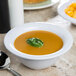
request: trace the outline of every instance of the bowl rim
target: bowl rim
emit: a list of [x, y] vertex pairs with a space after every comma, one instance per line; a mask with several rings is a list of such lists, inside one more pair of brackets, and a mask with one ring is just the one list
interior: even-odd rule
[[75, 2], [76, 4], [76, 0], [72, 0], [70, 1], [69, 1], [59, 5], [57, 9], [59, 15], [65, 19], [71, 22], [72, 23], [76, 24], [76, 19], [73, 18], [67, 15], [64, 10], [72, 3]]
[[[57, 3], [61, 1], [59, 0], [53, 0], [55, 1], [49, 4], [46, 4], [42, 6], [36, 7], [25, 7], [25, 2], [24, 5], [24, 10], [34, 10], [46, 8], [53, 6]], [[52, 0], [48, 0], [50, 1]], [[39, 4], [39, 3], [38, 2], [38, 4]], [[29, 4], [28, 3], [28, 5], [29, 5]]]
[[[56, 25], [46, 22], [31, 22], [33, 23], [28, 23], [24, 24], [24, 26], [19, 26], [12, 29], [6, 34], [4, 40], [4, 44], [7, 50], [17, 56], [24, 59], [35, 60], [43, 60], [57, 57], [65, 53], [72, 47], [73, 41], [72, 34], [71, 36], [70, 32], [65, 29], [62, 28]], [[45, 25], [49, 25], [50, 27], [50, 25], [54, 27], [56, 27], [60, 29], [61, 29], [68, 34], [69, 38], [69, 42], [67, 43], [68, 47], [64, 49], [66, 50], [63, 50], [63, 48], [56, 52], [51, 54], [43, 55], [32, 55], [23, 53], [15, 49], [16, 52], [15, 53], [11, 47], [7, 45], [7, 41], [8, 37], [11, 33], [12, 32], [17, 28], [26, 27], [31, 27], [29, 26], [25, 26], [26, 25], [30, 25], [31, 24], [38, 24], [43, 25], [41, 24]]]

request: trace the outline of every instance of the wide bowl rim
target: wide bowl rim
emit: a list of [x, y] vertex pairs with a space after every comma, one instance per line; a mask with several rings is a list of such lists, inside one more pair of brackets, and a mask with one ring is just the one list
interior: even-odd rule
[[[28, 26], [19, 26], [12, 29], [6, 34], [4, 40], [4, 44], [7, 50], [13, 54], [19, 57], [24, 59], [35, 60], [43, 60], [57, 57], [65, 53], [72, 47], [73, 41], [72, 35], [68, 32], [70, 31], [67, 31], [67, 30], [60, 27], [56, 25], [51, 24], [52, 23], [44, 22], [34, 22], [30, 23], [23, 24], [26, 25], [38, 24], [43, 25], [41, 24], [45, 25], [49, 25], [50, 26], [51, 25], [51, 27], [55, 27], [63, 30], [68, 34], [69, 38], [69, 42], [67, 43], [68, 45], [67, 49], [66, 47], [64, 51], [63, 48], [56, 52], [51, 54], [46, 55], [42, 55], [36, 56], [38, 55], [33, 55], [25, 54], [17, 50], [16, 49], [14, 53], [13, 49], [10, 47], [10, 44], [7, 45], [7, 41], [8, 37], [11, 33], [12, 32], [16, 29], [18, 28], [25, 27], [30, 27]], [[32, 26], [31, 25], [31, 27], [32, 27]]]
[[56, 3], [60, 2], [60, 0], [57, 0], [51, 4], [50, 2], [50, 4], [46, 4], [42, 6], [36, 7], [25, 7], [26, 2], [25, 4], [24, 2], [24, 10], [34, 10], [46, 8], [54, 6]]

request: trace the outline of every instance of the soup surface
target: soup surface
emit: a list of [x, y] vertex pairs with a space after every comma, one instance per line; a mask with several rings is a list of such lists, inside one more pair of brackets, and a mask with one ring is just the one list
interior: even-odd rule
[[[15, 48], [21, 52], [32, 55], [43, 55], [50, 54], [56, 52], [62, 48], [63, 44], [63, 42], [61, 38], [55, 34], [51, 32], [39, 30], [35, 30], [37, 31], [31, 31], [24, 33], [17, 37], [14, 43]], [[43, 41], [44, 45], [43, 46], [39, 48], [40, 47], [34, 47], [30, 45], [25, 41], [30, 38], [38, 38]]]
[[26, 3], [37, 3], [42, 2], [47, 0], [23, 0], [25, 4]]

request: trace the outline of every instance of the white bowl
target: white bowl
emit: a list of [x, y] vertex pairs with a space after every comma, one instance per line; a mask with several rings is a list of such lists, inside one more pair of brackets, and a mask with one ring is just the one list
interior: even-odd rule
[[[53, 65], [53, 63], [54, 65], [59, 56], [63, 54], [68, 51], [71, 47], [73, 43], [73, 39], [70, 33], [66, 30], [62, 28], [55, 25], [49, 24], [51, 23], [40, 22], [36, 22], [34, 23], [28, 23], [22, 26], [16, 27], [8, 32], [5, 37], [4, 40], [5, 47], [9, 50], [7, 51], [9, 51], [20, 58], [21, 62], [22, 63], [28, 67], [34, 69], [43, 69]], [[43, 30], [52, 32], [56, 34], [62, 38], [64, 44], [61, 50], [58, 51], [54, 53], [46, 55], [38, 55], [40, 56], [36, 55], [33, 55], [25, 54], [21, 52], [16, 49], [15, 50], [14, 43], [15, 39], [20, 35], [23, 33], [30, 31], [32, 31], [33, 30]]]
[[59, 15], [60, 15], [67, 20], [76, 25], [76, 19], [73, 18], [69, 16], [65, 13], [65, 9], [72, 3], [75, 2], [76, 4], [76, 0], [71, 0], [69, 1], [59, 5], [58, 7], [58, 11]]
[[24, 3], [24, 10], [34, 10], [41, 9], [54, 6], [56, 4], [61, 0], [48, 0], [46, 1], [34, 4], [30, 4]]

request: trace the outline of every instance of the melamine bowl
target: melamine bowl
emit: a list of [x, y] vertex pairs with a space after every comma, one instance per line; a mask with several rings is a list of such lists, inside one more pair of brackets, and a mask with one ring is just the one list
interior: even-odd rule
[[[55, 25], [49, 24], [51, 23], [39, 22], [35, 22], [33, 23], [27, 23], [21, 26], [17, 27], [14, 28], [7, 33], [4, 39], [4, 42], [5, 46], [8, 50], [9, 51], [13, 54], [19, 57], [19, 58], [21, 62], [22, 63], [26, 66], [32, 69], [43, 69], [53, 65], [53, 63], [54, 65], [59, 56], [63, 55], [65, 53], [72, 47], [73, 41], [72, 35], [65, 29], [62, 28]], [[14, 42], [17, 37], [22, 34], [29, 31], [33, 31], [31, 30], [43, 30], [55, 33], [56, 34], [60, 37], [62, 38], [64, 44], [62, 48], [63, 49], [61, 49], [58, 51], [54, 53], [46, 55], [33, 55], [25, 54], [17, 50], [14, 46]]]

